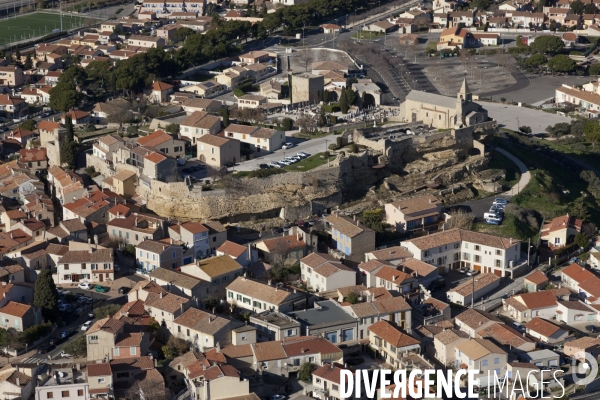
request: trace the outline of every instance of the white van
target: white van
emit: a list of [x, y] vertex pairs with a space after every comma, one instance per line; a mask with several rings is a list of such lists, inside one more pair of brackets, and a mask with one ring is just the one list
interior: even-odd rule
[[486, 221], [488, 219], [499, 220], [499, 222], [502, 218], [499, 215], [494, 212], [486, 212], [483, 217]]

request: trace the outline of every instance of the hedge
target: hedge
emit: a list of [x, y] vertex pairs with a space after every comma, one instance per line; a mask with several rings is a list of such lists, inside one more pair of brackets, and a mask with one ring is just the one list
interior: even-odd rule
[[330, 113], [338, 112], [341, 111], [341, 110], [338, 104], [336, 103], [329, 105], [323, 105], [322, 108], [325, 112]]

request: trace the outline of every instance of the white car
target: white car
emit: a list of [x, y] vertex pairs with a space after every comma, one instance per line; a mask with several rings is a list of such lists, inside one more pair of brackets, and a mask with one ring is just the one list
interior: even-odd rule
[[66, 358], [72, 358], [73, 356], [67, 353], [63, 350], [62, 350], [60, 354], [61, 357]]
[[87, 282], [83, 282], [79, 284], [78, 287], [80, 289], [90, 290], [91, 288], [90, 284]]
[[281, 165], [277, 162], [271, 162], [269, 165], [275, 168], [281, 168]]
[[81, 330], [83, 331], [87, 331], [93, 323], [93, 321], [91, 320], [86, 322], [82, 325]]
[[499, 204], [504, 206], [508, 204], [508, 201], [502, 198], [495, 198], [493, 204], [495, 205]]
[[294, 145], [294, 144], [290, 142], [289, 142], [282, 144], [282, 149], [289, 149], [295, 146]]

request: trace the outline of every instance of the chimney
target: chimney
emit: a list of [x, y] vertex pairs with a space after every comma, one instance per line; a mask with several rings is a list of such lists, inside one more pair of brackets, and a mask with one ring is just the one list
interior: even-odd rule
[[19, 388], [20, 386], [20, 378], [17, 377], [16, 380], [16, 384]]
[[431, 198], [429, 198], [429, 204], [432, 204], [433, 202]]
[[117, 218], [120, 218], [120, 213], [121, 215], [120, 211], [117, 211]]
[[356, 221], [356, 215], [353, 215], [353, 220]]
[[392, 279], [394, 282], [397, 278], [397, 276], [393, 275], [392, 278]]
[[163, 297], [163, 293], [161, 290], [160, 295], [161, 300]]
[[513, 240], [511, 236], [510, 241], [510, 243], [511, 245]]
[[271, 279], [268, 280], [268, 284], [270, 287], [272, 282]]
[[13, 239], [13, 234], [11, 231], [10, 236], [10, 238]]
[[173, 244], [173, 238], [170, 238], [170, 244]]

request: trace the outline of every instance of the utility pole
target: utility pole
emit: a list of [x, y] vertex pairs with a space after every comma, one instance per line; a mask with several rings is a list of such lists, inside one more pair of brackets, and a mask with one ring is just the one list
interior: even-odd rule
[[528, 259], [527, 257], [528, 264], [528, 268], [530, 265], [530, 252], [531, 244], [530, 246], [531, 238], [528, 238]]
[[474, 306], [474, 295], [475, 297], [474, 280], [475, 276], [473, 273], [472, 278], [472, 300], [471, 307], [473, 310]]

